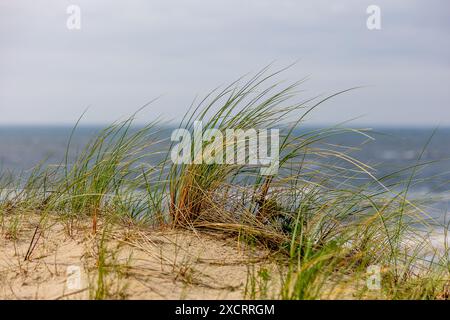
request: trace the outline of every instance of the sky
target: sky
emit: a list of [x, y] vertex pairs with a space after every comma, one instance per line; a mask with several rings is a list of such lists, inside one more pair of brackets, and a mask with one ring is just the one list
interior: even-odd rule
[[[308, 117], [310, 124], [333, 124], [352, 119], [355, 125], [418, 126], [450, 126], [450, 2], [443, 0], [340, 0], [297, 1], [293, 0], [131, 0], [125, 1], [93, 0], [0, 0], [0, 125], [50, 125], [73, 124], [88, 106], [83, 123], [108, 123], [130, 114], [146, 102], [159, 97], [139, 118], [140, 122], [149, 121], [159, 116], [166, 120], [178, 121], [196, 96], [202, 97], [217, 86], [224, 85], [245, 74], [256, 72], [273, 61], [274, 69], [298, 62], [281, 76], [283, 80], [295, 81], [308, 76], [309, 80], [303, 85], [301, 95], [305, 98], [334, 92], [356, 86], [364, 87], [328, 101]], [[380, 30], [369, 30], [366, 23], [370, 15], [366, 11], [369, 4], [380, 7]], [[70, 17], [66, 10], [71, 4], [80, 7], [80, 29], [69, 29], [66, 22]]]

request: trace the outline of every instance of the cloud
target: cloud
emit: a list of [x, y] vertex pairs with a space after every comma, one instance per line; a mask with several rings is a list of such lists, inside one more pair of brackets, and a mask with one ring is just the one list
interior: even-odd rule
[[[180, 118], [196, 94], [202, 95], [218, 85], [229, 82], [248, 72], [255, 71], [276, 59], [279, 67], [300, 59], [299, 63], [286, 73], [285, 78], [296, 80], [310, 74], [312, 78], [305, 86], [307, 96], [338, 90], [357, 85], [371, 85], [366, 89], [332, 100], [312, 117], [314, 122], [333, 123], [362, 115], [361, 123], [432, 125], [450, 120], [448, 84], [450, 79], [450, 41], [447, 36], [450, 24], [446, 16], [450, 5], [445, 1], [377, 1], [382, 13], [382, 31], [369, 31], [366, 27], [366, 8], [372, 1], [349, 0], [345, 1], [233, 0], [145, 1], [45, 1], [19, 0], [0, 3], [0, 84], [2, 88], [0, 95], [1, 123], [72, 123], [87, 106], [92, 106], [85, 120], [92, 122], [108, 122], [131, 112], [147, 101], [164, 94], [142, 121], [161, 114], [168, 118]], [[69, 4], [77, 4], [81, 8], [82, 28], [79, 32], [66, 29], [66, 9]]]

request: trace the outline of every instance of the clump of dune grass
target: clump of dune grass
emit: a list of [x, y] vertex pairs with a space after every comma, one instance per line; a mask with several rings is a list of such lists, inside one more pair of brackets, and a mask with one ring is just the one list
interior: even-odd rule
[[[351, 156], [352, 147], [331, 145], [328, 141], [330, 137], [350, 132], [372, 140], [369, 131], [352, 129], [343, 124], [328, 128], [312, 130], [303, 127], [308, 114], [320, 105], [337, 95], [347, 93], [350, 89], [327, 96], [302, 99], [299, 94], [302, 81], [288, 84], [274, 80], [284, 69], [271, 74], [267, 67], [248, 80], [240, 79], [221, 89], [216, 89], [197, 104], [193, 104], [179, 126], [192, 131], [195, 121], [203, 121], [203, 132], [209, 130], [280, 128], [279, 168], [277, 175], [261, 176], [259, 167], [236, 164], [195, 163], [195, 152], [191, 164], [177, 164], [170, 161], [170, 149], [163, 149], [158, 143], [158, 122], [139, 128], [133, 126], [134, 116], [107, 127], [98, 133], [72, 161], [68, 156], [62, 164], [50, 166], [39, 165], [21, 182], [5, 174], [0, 181], [2, 215], [19, 211], [38, 210], [43, 214], [56, 213], [69, 219], [88, 216], [92, 219], [92, 232], [96, 234], [98, 215], [109, 215], [155, 226], [169, 226], [175, 228], [205, 229], [235, 237], [249, 246], [264, 246], [273, 252], [278, 274], [268, 269], [250, 270], [245, 295], [249, 298], [311, 299], [345, 297], [356, 298], [428, 299], [448, 297], [448, 251], [431, 253], [427, 235], [429, 227], [426, 211], [420, 206], [408, 200], [408, 191], [421, 164], [404, 170], [411, 170], [410, 178], [403, 182], [393, 179], [396, 173], [377, 178], [375, 169]], [[382, 284], [381, 289], [374, 293], [365, 286], [368, 266], [380, 266]], [[99, 278], [95, 298], [107, 297], [102, 287], [103, 280], [99, 263]], [[162, 154], [164, 159], [151, 166], [149, 158], [156, 153]], [[275, 278], [280, 280], [280, 286], [272, 290], [266, 282]], [[218, 141], [203, 141], [203, 149]], [[223, 150], [227, 148], [229, 141], [220, 141]], [[12, 235], [17, 227], [11, 225]]]
[[[410, 168], [411, 174], [407, 181], [389, 181], [396, 173], [383, 177], [376, 177], [374, 169], [349, 155], [349, 148], [327, 144], [327, 137], [349, 132], [373, 139], [365, 130], [356, 130], [340, 126], [310, 131], [301, 129], [305, 116], [322, 103], [347, 90], [322, 98], [298, 100], [298, 87], [302, 82], [284, 85], [270, 82], [277, 73], [267, 75], [264, 70], [245, 83], [235, 82], [221, 91], [211, 93], [186, 115], [180, 127], [192, 130], [194, 121], [203, 120], [203, 130], [215, 128], [223, 131], [230, 128], [237, 129], [281, 127], [279, 173], [274, 176], [260, 176], [257, 168], [239, 165], [195, 164], [172, 164], [169, 178], [170, 186], [170, 212], [173, 224], [181, 227], [205, 228], [238, 235], [242, 238], [255, 240], [287, 256], [282, 263], [285, 271], [280, 297], [284, 299], [302, 299], [319, 298], [345, 275], [354, 273], [363, 281], [369, 266], [378, 264], [383, 270], [387, 297], [397, 297], [389, 287], [395, 288], [416, 278], [422, 281], [430, 271], [423, 270], [424, 242], [426, 238], [421, 228], [427, 228], [425, 211], [408, 200], [407, 194], [417, 168]], [[410, 297], [428, 297], [430, 291], [416, 293]], [[434, 276], [438, 268], [448, 276], [448, 272], [432, 262]], [[441, 279], [441, 284], [432, 286], [437, 293], [447, 281]], [[402, 182], [404, 191], [394, 192]], [[204, 142], [204, 148], [212, 142]], [[223, 150], [228, 146], [224, 140]]]

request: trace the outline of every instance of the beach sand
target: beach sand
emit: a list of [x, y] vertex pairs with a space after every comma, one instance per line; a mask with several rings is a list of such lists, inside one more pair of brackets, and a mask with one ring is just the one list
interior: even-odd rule
[[94, 298], [111, 299], [242, 299], [249, 266], [256, 266], [267, 259], [269, 252], [245, 248], [234, 238], [186, 230], [158, 230], [140, 227], [130, 223], [111, 224], [105, 230], [106, 224], [103, 220], [99, 225], [99, 232], [93, 237], [90, 220], [77, 221], [50, 215], [36, 227], [43, 216], [33, 213], [22, 213], [17, 222], [12, 221], [18, 217], [4, 217], [0, 234], [0, 299], [90, 299]]

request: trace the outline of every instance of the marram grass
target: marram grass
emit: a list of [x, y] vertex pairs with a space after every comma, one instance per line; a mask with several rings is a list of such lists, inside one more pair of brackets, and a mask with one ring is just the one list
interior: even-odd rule
[[[404, 169], [412, 173], [407, 181], [391, 180], [395, 173], [384, 177], [375, 177], [374, 169], [349, 155], [351, 148], [327, 144], [328, 137], [350, 132], [372, 139], [367, 131], [347, 128], [342, 125], [320, 130], [303, 129], [305, 117], [317, 107], [334, 96], [301, 99], [299, 92], [302, 81], [293, 84], [273, 83], [273, 79], [281, 71], [270, 74], [266, 68], [245, 82], [241, 79], [220, 90], [215, 90], [188, 111], [181, 124], [181, 128], [192, 129], [194, 121], [203, 121], [203, 130], [212, 129], [280, 128], [280, 158], [278, 175], [260, 176], [259, 168], [230, 164], [175, 164], [170, 161], [170, 149], [161, 149], [160, 123], [156, 122], [137, 128], [133, 126], [134, 116], [102, 129], [74, 159], [69, 159], [70, 138], [66, 158], [61, 164], [50, 166], [39, 165], [23, 179], [4, 172], [1, 176], [0, 219], [17, 211], [32, 211], [41, 213], [43, 224], [47, 215], [56, 214], [71, 220], [87, 216], [92, 222], [92, 233], [96, 234], [98, 217], [126, 218], [147, 227], [182, 228], [211, 231], [223, 235], [238, 236], [240, 241], [252, 246], [264, 246], [274, 253], [267, 263], [278, 268], [249, 269], [243, 298], [304, 299], [342, 298], [365, 299], [433, 299], [448, 298], [449, 272], [448, 249], [446, 245], [439, 251], [432, 248], [427, 237], [430, 226], [426, 210], [408, 200], [408, 191], [415, 178], [416, 167]], [[366, 284], [368, 267], [380, 266], [382, 286], [379, 291], [370, 291]], [[99, 275], [97, 290], [91, 295], [98, 299], [105, 296], [104, 279]], [[21, 220], [17, 219], [8, 226], [12, 236]], [[159, 162], [150, 164], [150, 157], [160, 153]], [[98, 267], [102, 276], [104, 260], [99, 258]], [[277, 286], [269, 286], [270, 281], [277, 281]]]

